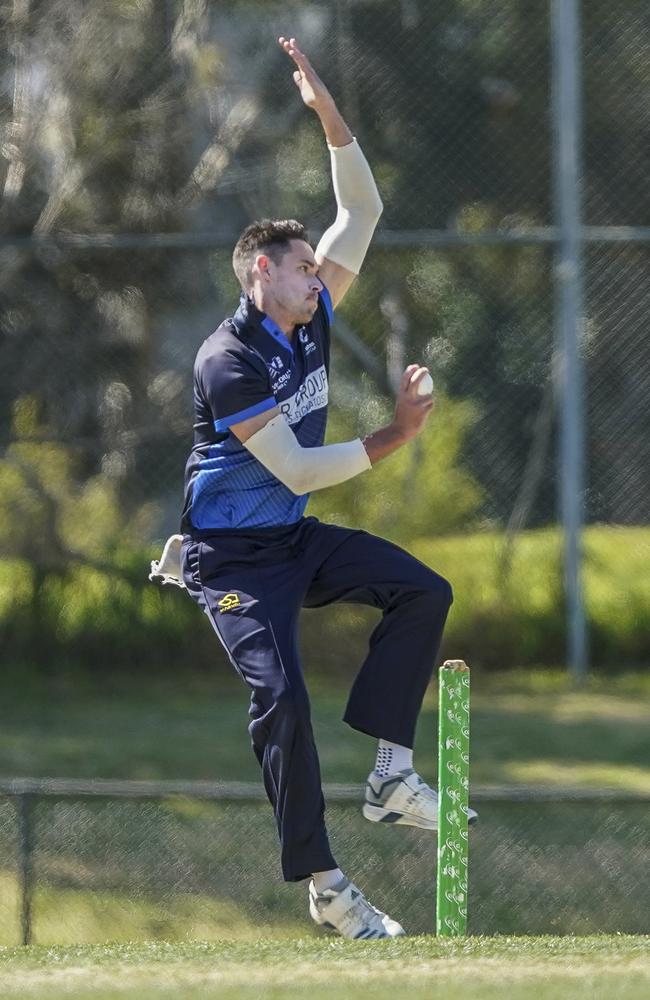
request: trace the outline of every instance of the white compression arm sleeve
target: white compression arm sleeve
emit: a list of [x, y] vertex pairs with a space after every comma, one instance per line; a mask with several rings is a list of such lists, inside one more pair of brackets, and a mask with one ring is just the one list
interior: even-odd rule
[[343, 482], [371, 468], [369, 457], [360, 439], [343, 443], [303, 449], [283, 416], [279, 415], [270, 420], [267, 424], [244, 442], [245, 446], [261, 464], [298, 496]]
[[330, 147], [332, 177], [337, 206], [337, 216], [335, 222], [323, 235], [316, 249], [317, 260], [326, 258], [354, 273], [359, 273], [383, 206], [370, 167], [355, 138], [352, 143], [341, 147]]

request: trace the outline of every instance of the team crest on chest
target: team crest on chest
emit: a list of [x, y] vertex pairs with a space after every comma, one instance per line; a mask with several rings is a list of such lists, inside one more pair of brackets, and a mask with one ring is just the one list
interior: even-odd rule
[[275, 393], [281, 390], [289, 382], [292, 372], [290, 368], [285, 370], [285, 364], [280, 356], [273, 356], [267, 364], [267, 369], [269, 373], [273, 392]]
[[305, 357], [307, 356], [316, 350], [316, 344], [310, 338], [308, 331], [304, 327], [299, 330], [298, 336], [300, 341], [304, 348]]

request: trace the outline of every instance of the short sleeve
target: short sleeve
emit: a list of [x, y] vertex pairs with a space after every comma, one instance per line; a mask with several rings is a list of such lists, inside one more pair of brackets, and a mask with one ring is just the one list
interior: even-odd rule
[[227, 348], [207, 355], [199, 362], [197, 376], [204, 396], [211, 410], [216, 431], [222, 434], [235, 424], [264, 412], [277, 405], [271, 388], [269, 376], [263, 360], [250, 352], [240, 352]]

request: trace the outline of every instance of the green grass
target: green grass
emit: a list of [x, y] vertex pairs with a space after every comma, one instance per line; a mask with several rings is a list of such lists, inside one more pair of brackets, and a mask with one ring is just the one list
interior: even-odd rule
[[[74, 564], [65, 572], [40, 577], [23, 559], [0, 559], [0, 634], [4, 653], [3, 674], [9, 686], [23, 686], [38, 677], [60, 678], [65, 672], [80, 685], [92, 678], [141, 676], [154, 684], [161, 677], [175, 679], [218, 664], [224, 671], [231, 671], [206, 619], [190, 599], [176, 588], [153, 586], [146, 579], [150, 558], [160, 556], [160, 546], [153, 550], [128, 548], [104, 554], [112, 570]], [[567, 643], [561, 564], [562, 543], [559, 529], [547, 528], [521, 532], [507, 550], [504, 532], [483, 530], [415, 539], [405, 547], [452, 582], [455, 597], [445, 632], [445, 655], [463, 655], [476, 667], [495, 670], [561, 663]], [[650, 657], [650, 528], [594, 525], [584, 531], [584, 588], [592, 664], [613, 675], [644, 667]], [[342, 605], [306, 612], [301, 618], [305, 665], [323, 677], [346, 678], [365, 655], [370, 631], [378, 613], [356, 605]]]
[[[504, 563], [504, 534], [490, 531], [419, 539], [412, 544], [414, 554], [452, 581], [455, 597], [445, 632], [449, 649], [463, 649], [472, 662], [498, 669], [501, 665], [555, 663], [564, 653], [566, 637], [562, 574], [562, 539], [559, 529], [547, 528], [525, 531], [515, 537], [508, 572]], [[648, 610], [650, 606], [650, 533], [647, 528], [595, 525], [586, 528], [583, 537], [585, 610], [590, 634], [592, 662], [607, 666], [609, 674], [644, 665], [648, 655]]]
[[[55, 885], [41, 887], [37, 884], [33, 899], [33, 938], [41, 944], [72, 945], [109, 941], [121, 943], [152, 940], [232, 940], [253, 941], [260, 935], [260, 925], [245, 905], [238, 905], [236, 900], [200, 892], [152, 893], [145, 895], [134, 886], [132, 890], [112, 891]], [[14, 944], [19, 940], [20, 916], [19, 887], [14, 872], [0, 872], [0, 946]], [[302, 936], [311, 931], [304, 905], [304, 893], [300, 893], [301, 908], [300, 919], [277, 921], [273, 924], [265, 923], [264, 932], [278, 939]], [[65, 859], [60, 867], [71, 867], [70, 859]]]
[[[248, 697], [244, 686], [226, 676], [217, 676], [187, 685], [130, 686], [97, 691], [68, 688], [4, 694], [0, 709], [0, 775], [22, 776], [110, 777], [115, 778], [181, 778], [259, 781], [259, 773], [246, 730]], [[648, 678], [641, 675], [591, 681], [586, 690], [572, 691], [564, 672], [524, 671], [501, 675], [474, 675], [472, 699], [472, 784], [515, 784], [609, 786], [637, 793], [650, 793], [650, 730], [647, 723]], [[374, 742], [341, 723], [347, 690], [340, 684], [327, 686], [322, 680], [313, 684], [312, 697], [315, 730], [326, 782], [362, 782], [373, 760]], [[425, 776], [435, 781], [436, 693], [430, 688], [419, 724], [416, 749], [417, 763]]]
[[0, 976], [3, 999], [40, 1000], [108, 1000], [113, 998], [195, 1000], [303, 1000], [308, 997], [312, 1000], [384, 1000], [391, 996], [406, 996], [411, 1000], [461, 996], [466, 1000], [545, 1000], [644, 1000], [650, 992], [650, 937], [603, 936], [582, 938], [522, 937], [467, 938], [454, 941], [423, 937], [385, 942], [349, 942], [327, 938], [272, 941], [176, 944], [110, 945], [101, 947], [0, 949]]
[[[161, 802], [39, 802], [34, 813], [36, 886], [34, 904], [35, 940], [42, 944], [88, 943], [106, 940], [255, 940], [261, 934], [282, 938], [309, 936], [313, 930], [305, 909], [305, 888], [281, 883], [272, 813], [266, 803], [202, 803], [176, 798]], [[643, 914], [650, 906], [647, 882], [649, 833], [646, 805], [518, 803], [481, 803], [481, 822], [472, 835], [470, 928], [473, 933], [583, 933], [646, 930]], [[136, 683], [100, 692], [65, 688], [7, 696], [0, 705], [0, 771], [3, 775], [260, 780], [246, 732], [247, 694], [235, 680], [218, 677], [184, 686], [160, 684], [148, 691]], [[592, 680], [586, 690], [572, 691], [564, 674], [538, 671], [483, 676], [476, 670], [473, 681], [472, 726], [472, 785], [611, 786], [623, 792], [650, 793], [650, 736], [647, 725], [648, 678], [637, 676]], [[362, 820], [357, 804], [328, 804], [328, 823], [336, 855], [377, 905], [393, 910], [412, 934], [432, 930], [435, 844], [418, 830], [379, 828]], [[375, 743], [341, 723], [346, 690], [320, 682], [312, 685], [316, 734], [326, 781], [362, 783], [372, 762]], [[18, 890], [13, 859], [17, 841], [16, 813], [6, 799], [0, 804], [0, 943], [13, 944], [19, 932]], [[419, 727], [416, 763], [426, 777], [435, 782], [435, 707], [430, 690]]]
[[[34, 941], [42, 945], [89, 944], [103, 941], [204, 940], [310, 937], [317, 932], [307, 913], [305, 884], [286, 884], [280, 878], [277, 843], [272, 814], [266, 803], [202, 803], [178, 798], [156, 802], [40, 802], [33, 810], [35, 892], [33, 910]], [[469, 930], [473, 934], [577, 934], [646, 932], [650, 901], [650, 821], [645, 804], [505, 803], [481, 803], [481, 819], [470, 838]], [[411, 935], [431, 933], [434, 927], [436, 839], [424, 831], [368, 824], [355, 803], [329, 804], [327, 818], [335, 856], [376, 905], [396, 916]], [[0, 944], [13, 945], [19, 940], [18, 884], [10, 866], [18, 834], [12, 808], [0, 801], [0, 857], [5, 859], [0, 877]]]

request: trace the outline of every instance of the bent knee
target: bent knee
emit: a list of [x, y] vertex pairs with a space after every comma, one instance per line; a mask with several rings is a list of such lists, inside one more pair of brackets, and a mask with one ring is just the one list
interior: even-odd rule
[[445, 578], [434, 572], [430, 571], [423, 582], [422, 592], [426, 599], [433, 605], [438, 608], [443, 607], [447, 611], [453, 602], [453, 590], [451, 584]]

